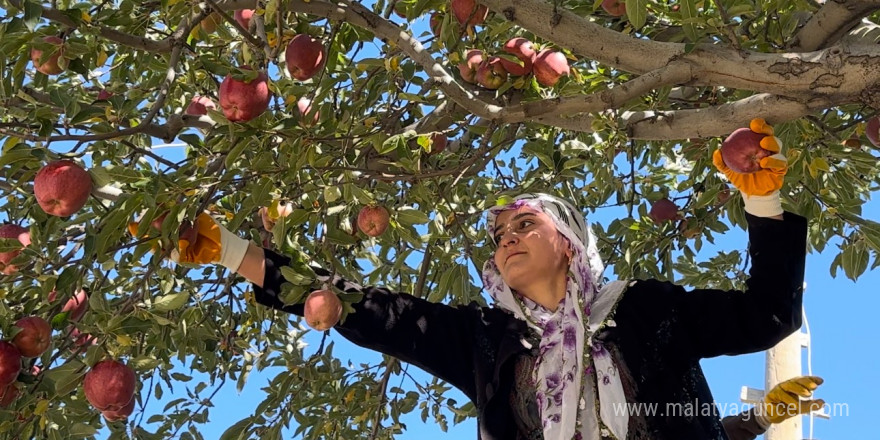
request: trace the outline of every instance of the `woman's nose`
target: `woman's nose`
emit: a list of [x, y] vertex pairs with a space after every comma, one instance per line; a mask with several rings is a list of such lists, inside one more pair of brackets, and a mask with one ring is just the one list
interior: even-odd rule
[[500, 245], [505, 246], [509, 244], [513, 244], [519, 240], [518, 234], [514, 231], [508, 231], [503, 233], [501, 239], [499, 243]]

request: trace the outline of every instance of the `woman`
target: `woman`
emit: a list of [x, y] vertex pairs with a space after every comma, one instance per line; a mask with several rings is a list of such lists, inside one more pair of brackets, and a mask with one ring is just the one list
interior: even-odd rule
[[[364, 297], [335, 329], [350, 341], [413, 364], [459, 388], [479, 409], [479, 439], [722, 439], [726, 436], [698, 361], [702, 358], [766, 350], [799, 327], [806, 242], [806, 219], [782, 211], [778, 193], [787, 166], [771, 127], [756, 119], [750, 128], [766, 135], [764, 146], [778, 153], [762, 160], [763, 171], [743, 176], [728, 170], [716, 151], [715, 164], [743, 194], [748, 215], [752, 267], [746, 291], [692, 290], [657, 280], [601, 282], [603, 267], [592, 235], [580, 211], [559, 198], [545, 194], [522, 194], [512, 204], [488, 210], [488, 225], [496, 246], [494, 257], [483, 267], [484, 286], [497, 303], [495, 308], [481, 308], [474, 303], [460, 307], [437, 304], [379, 287], [362, 287], [338, 278], [331, 280], [327, 271], [317, 268], [315, 286], [331, 281], [341, 290], [362, 292]], [[181, 239], [177, 257], [181, 262], [222, 264], [252, 281], [258, 303], [302, 316], [303, 304], [285, 305], [278, 298], [284, 280], [280, 271], [291, 259], [245, 241], [218, 225], [209, 215], [200, 214], [190, 240]]]

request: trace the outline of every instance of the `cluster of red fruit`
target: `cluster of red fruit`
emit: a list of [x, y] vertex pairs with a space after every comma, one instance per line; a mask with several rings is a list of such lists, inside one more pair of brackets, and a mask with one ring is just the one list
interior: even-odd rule
[[[69, 160], [59, 160], [50, 163], [39, 170], [35, 176], [33, 188], [36, 200], [43, 211], [50, 215], [64, 217], [71, 215], [81, 209], [85, 204], [92, 190], [92, 183], [90, 175], [84, 169], [74, 162]], [[17, 239], [23, 248], [5, 252], [0, 252], [0, 273], [8, 275], [18, 272], [18, 267], [11, 263], [31, 241], [30, 233], [27, 228], [13, 224], [0, 225], [0, 238]]]
[[[234, 122], [246, 122], [258, 117], [268, 109], [271, 96], [266, 72], [258, 72], [255, 78], [249, 80], [237, 79], [231, 75], [227, 75], [220, 85], [219, 94], [219, 103], [222, 111], [227, 119]], [[326, 51], [320, 40], [304, 34], [298, 34], [289, 42], [285, 52], [287, 69], [291, 76], [300, 81], [306, 81], [314, 77], [322, 68], [326, 61]], [[195, 95], [185, 110], [186, 114], [198, 116], [206, 115], [209, 109], [217, 109], [216, 105], [209, 97]], [[311, 113], [311, 100], [302, 97], [297, 103], [297, 110], [302, 119], [301, 123], [307, 127], [319, 121], [320, 115], [316, 111], [311, 121], [306, 121], [305, 116]], [[254, 10], [237, 10], [234, 18], [243, 28], [248, 29]], [[252, 70], [250, 66], [243, 66], [241, 70]]]
[[21, 330], [9, 341], [0, 341], [0, 407], [7, 407], [17, 399], [21, 392], [17, 383], [22, 364], [22, 358], [32, 358], [40, 356], [48, 349], [51, 341], [51, 328], [48, 322], [42, 318], [35, 316], [30, 316], [18, 320], [14, 325]]
[[508, 75], [521, 76], [533, 74], [540, 85], [549, 87], [554, 86], [562, 76], [570, 75], [570, 67], [564, 53], [547, 48], [540, 51], [536, 51], [532, 42], [524, 38], [518, 37], [509, 40], [503, 47], [503, 51], [516, 57], [518, 61], [514, 61], [504, 57], [496, 56], [487, 57], [483, 51], [476, 49], [468, 50], [458, 68], [463, 80], [470, 83], [476, 83], [488, 89], [499, 89], [508, 79]]

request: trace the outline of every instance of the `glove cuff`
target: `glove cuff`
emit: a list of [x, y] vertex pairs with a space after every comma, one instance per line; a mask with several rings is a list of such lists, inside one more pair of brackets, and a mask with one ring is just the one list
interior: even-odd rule
[[219, 261], [217, 263], [235, 272], [238, 270], [247, 252], [249, 245], [249, 240], [241, 238], [236, 235], [222, 226], [218, 225], [219, 226], [221, 242], [221, 253]]
[[765, 431], [769, 429], [772, 424], [767, 417], [766, 411], [756, 407], [755, 415], [755, 419], [758, 425]]
[[743, 193], [744, 207], [745, 211], [757, 217], [771, 217], [784, 214], [781, 204], [781, 200], [779, 195], [779, 191], [775, 191], [765, 196], [750, 195]]

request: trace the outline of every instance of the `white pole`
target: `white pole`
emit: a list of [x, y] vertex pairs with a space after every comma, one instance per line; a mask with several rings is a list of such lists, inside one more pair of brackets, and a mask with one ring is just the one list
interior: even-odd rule
[[[801, 375], [801, 362], [802, 336], [800, 331], [796, 331], [774, 347], [767, 351], [766, 356], [765, 390], [769, 391], [774, 386], [780, 382]], [[803, 435], [800, 416], [795, 416], [784, 422], [772, 425], [765, 435], [765, 440], [803, 440]]]

